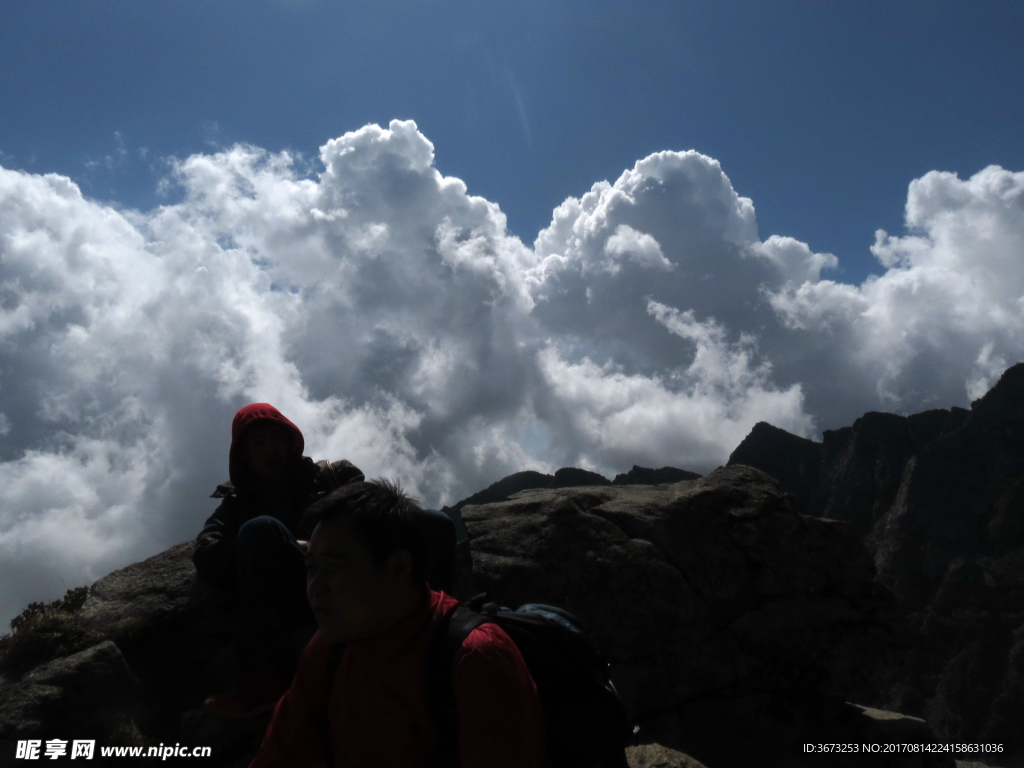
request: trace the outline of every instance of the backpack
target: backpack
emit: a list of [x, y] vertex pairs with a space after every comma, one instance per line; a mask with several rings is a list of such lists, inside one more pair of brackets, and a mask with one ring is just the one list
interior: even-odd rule
[[428, 703], [442, 736], [441, 744], [428, 766], [457, 766], [458, 744], [457, 715], [453, 681], [453, 667], [455, 654], [471, 631], [482, 623], [495, 622], [509, 635], [521, 653], [536, 684], [547, 720], [546, 749], [554, 768], [627, 768], [625, 747], [635, 742], [638, 728], [633, 727], [624, 705], [610, 679], [608, 662], [574, 615], [558, 607], [531, 603], [522, 605], [515, 611], [500, 606], [491, 600], [490, 593], [482, 593], [452, 610], [438, 628], [426, 659], [426, 686]]

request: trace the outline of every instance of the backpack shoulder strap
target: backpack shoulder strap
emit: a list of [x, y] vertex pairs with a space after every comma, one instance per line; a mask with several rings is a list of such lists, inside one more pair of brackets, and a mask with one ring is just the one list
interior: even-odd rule
[[438, 626], [427, 652], [425, 663], [425, 682], [428, 708], [441, 734], [440, 744], [426, 764], [426, 768], [445, 768], [458, 765], [458, 716], [453, 677], [455, 655], [469, 634], [478, 626], [492, 620], [489, 616], [473, 610], [465, 605], [460, 604], [447, 614]]
[[316, 727], [320, 734], [322, 743], [325, 761], [327, 768], [333, 768], [336, 764], [336, 758], [334, 754], [330, 737], [330, 725], [327, 715], [327, 711], [333, 689], [334, 681], [347, 645], [346, 643], [338, 643], [329, 648], [325, 672], [327, 684], [327, 705], [322, 712], [318, 713]]

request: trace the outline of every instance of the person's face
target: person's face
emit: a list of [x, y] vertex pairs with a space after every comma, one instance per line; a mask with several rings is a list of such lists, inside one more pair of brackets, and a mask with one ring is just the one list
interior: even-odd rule
[[261, 478], [275, 478], [281, 476], [286, 469], [290, 456], [292, 438], [286, 427], [277, 424], [257, 423], [246, 430], [244, 438], [245, 454], [250, 471]]
[[402, 550], [391, 555], [379, 568], [374, 565], [369, 548], [353, 531], [346, 519], [339, 517], [320, 523], [311, 536], [306, 556], [307, 570], [307, 596], [323, 637], [327, 643], [363, 639], [377, 635], [402, 619], [410, 591], [411, 554]]

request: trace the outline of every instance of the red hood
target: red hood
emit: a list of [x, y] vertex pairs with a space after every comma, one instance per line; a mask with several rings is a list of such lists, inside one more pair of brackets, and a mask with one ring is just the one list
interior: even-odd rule
[[284, 416], [272, 405], [265, 403], [252, 403], [242, 408], [235, 414], [232, 424], [232, 440], [229, 456], [229, 477], [235, 488], [239, 489], [246, 484], [246, 471], [245, 460], [240, 452], [241, 438], [246, 430], [254, 423], [270, 421], [284, 425], [289, 429], [293, 437], [292, 444], [292, 456], [297, 459], [301, 457], [304, 449], [304, 439], [300, 429]]

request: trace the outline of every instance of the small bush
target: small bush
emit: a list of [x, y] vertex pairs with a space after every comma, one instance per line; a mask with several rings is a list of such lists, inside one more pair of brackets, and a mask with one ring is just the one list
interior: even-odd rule
[[0, 635], [0, 673], [11, 673], [18, 675], [44, 662], [83, 650], [103, 640], [103, 636], [79, 626], [76, 614], [88, 596], [89, 588], [85, 586], [69, 590], [63, 598], [48, 603], [38, 602], [31, 603], [25, 610], [11, 621], [12, 634]]

